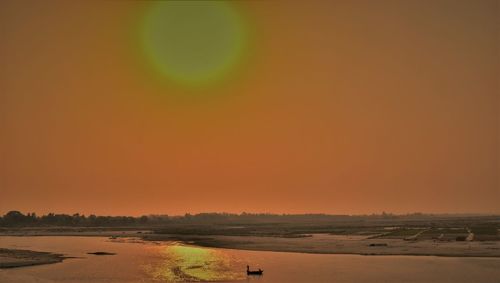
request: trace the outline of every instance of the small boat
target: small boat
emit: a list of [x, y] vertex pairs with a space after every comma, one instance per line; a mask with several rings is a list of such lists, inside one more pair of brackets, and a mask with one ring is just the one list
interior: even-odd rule
[[247, 275], [261, 275], [263, 274], [263, 270], [260, 269], [256, 270], [250, 270], [249, 266], [247, 264]]

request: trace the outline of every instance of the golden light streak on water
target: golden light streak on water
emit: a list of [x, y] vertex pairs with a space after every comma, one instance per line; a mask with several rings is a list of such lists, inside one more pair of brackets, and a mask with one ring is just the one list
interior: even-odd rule
[[247, 278], [242, 268], [243, 264], [236, 258], [228, 254], [221, 251], [212, 249], [176, 244], [175, 245], [159, 247], [162, 260], [159, 264], [152, 266], [146, 266], [146, 272], [150, 274], [155, 280], [159, 280], [165, 282], [173, 282], [222, 281], [239, 280]]

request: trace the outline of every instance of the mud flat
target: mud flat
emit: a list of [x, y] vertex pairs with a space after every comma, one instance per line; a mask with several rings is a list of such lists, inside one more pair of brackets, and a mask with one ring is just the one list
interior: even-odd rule
[[56, 254], [48, 252], [41, 252], [28, 250], [10, 249], [0, 248], [0, 268], [11, 268], [36, 265], [57, 263], [63, 261], [66, 257], [60, 254]]
[[500, 257], [500, 241], [445, 242], [429, 240], [409, 241], [401, 239], [372, 239], [362, 236], [345, 236], [320, 234], [309, 237], [295, 238], [269, 237], [237, 236], [185, 236], [173, 235], [169, 236], [165, 235], [152, 234], [144, 237], [145, 240], [161, 241], [164, 240], [176, 240], [191, 244], [202, 246], [234, 249], [264, 251], [293, 252], [308, 253], [331, 254], [387, 255], [406, 255], [460, 257]]

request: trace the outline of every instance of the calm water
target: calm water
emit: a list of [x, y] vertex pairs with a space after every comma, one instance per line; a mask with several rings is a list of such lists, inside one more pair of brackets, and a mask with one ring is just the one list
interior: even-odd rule
[[[319, 255], [292, 253], [248, 251], [205, 248], [178, 244], [173, 242], [147, 243], [132, 239], [114, 241], [99, 237], [0, 237], [0, 247], [56, 252], [79, 258], [67, 259], [63, 263], [0, 270], [0, 282], [166, 282], [214, 281], [267, 283], [272, 282], [401, 282], [500, 282], [500, 258], [455, 258], [433, 257], [396, 256]], [[265, 270], [263, 277], [247, 277], [245, 271], [247, 263], [253, 268], [261, 268]], [[86, 253], [95, 251], [102, 251], [118, 253], [113, 256], [94, 256]]]

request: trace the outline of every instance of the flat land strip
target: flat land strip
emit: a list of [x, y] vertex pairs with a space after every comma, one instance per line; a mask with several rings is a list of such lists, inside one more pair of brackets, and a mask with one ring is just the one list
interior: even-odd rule
[[0, 248], [0, 268], [10, 268], [28, 266], [61, 262], [65, 258], [63, 255], [46, 252], [41, 252], [28, 250], [10, 249]]

